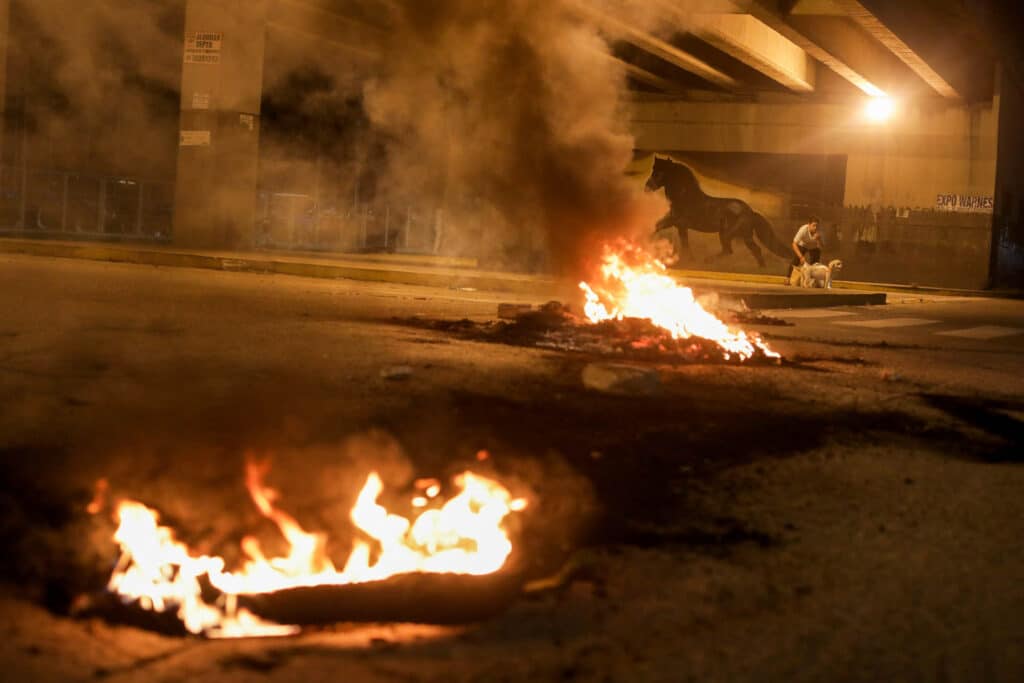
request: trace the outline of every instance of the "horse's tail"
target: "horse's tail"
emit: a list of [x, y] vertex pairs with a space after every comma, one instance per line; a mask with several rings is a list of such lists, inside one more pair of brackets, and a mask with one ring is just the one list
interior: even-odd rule
[[753, 221], [754, 231], [759, 241], [771, 252], [783, 258], [788, 258], [792, 255], [792, 251], [787, 244], [777, 237], [771, 225], [765, 217], [758, 212], [754, 211]]

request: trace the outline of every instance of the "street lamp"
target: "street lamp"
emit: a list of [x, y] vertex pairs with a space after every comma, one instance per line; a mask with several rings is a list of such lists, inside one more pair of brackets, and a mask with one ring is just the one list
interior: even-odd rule
[[889, 120], [895, 112], [895, 104], [889, 97], [884, 96], [872, 97], [865, 106], [864, 113], [866, 118], [873, 123], [883, 123]]

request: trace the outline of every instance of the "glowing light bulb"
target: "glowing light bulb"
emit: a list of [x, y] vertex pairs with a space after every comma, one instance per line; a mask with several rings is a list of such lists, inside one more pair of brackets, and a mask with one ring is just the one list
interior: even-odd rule
[[865, 115], [868, 120], [877, 123], [881, 123], [890, 119], [895, 111], [895, 105], [889, 97], [883, 96], [871, 98], [865, 106]]

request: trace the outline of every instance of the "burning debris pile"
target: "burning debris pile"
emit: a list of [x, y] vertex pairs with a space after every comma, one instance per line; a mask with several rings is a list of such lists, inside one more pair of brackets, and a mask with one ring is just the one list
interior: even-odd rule
[[584, 316], [578, 316], [560, 302], [551, 302], [535, 310], [529, 307], [504, 306], [498, 316], [509, 319], [479, 324], [468, 320], [428, 322], [428, 327], [452, 333], [464, 338], [601, 355], [611, 355], [628, 359], [689, 362], [698, 361], [778, 361], [781, 357], [756, 334], [732, 330], [721, 320], [701, 306], [690, 289], [677, 283], [668, 273], [665, 265], [636, 244], [622, 241], [606, 246], [598, 278], [578, 283], [585, 296]]
[[290, 635], [304, 625], [351, 621], [409, 621], [444, 623], [478, 620], [504, 607], [519, 585], [505, 565], [514, 547], [503, 523], [508, 515], [525, 509], [527, 500], [513, 497], [501, 483], [467, 471], [453, 478], [456, 495], [445, 500], [440, 480], [418, 480], [410, 503], [411, 519], [389, 511], [378, 502], [384, 488], [380, 476], [370, 473], [349, 515], [358, 532], [343, 568], [337, 569], [326, 552], [326, 534], [306, 532], [293, 517], [276, 506], [277, 493], [262, 483], [269, 465], [250, 460], [245, 481], [251, 498], [262, 515], [274, 523], [287, 543], [288, 553], [268, 557], [255, 537], [245, 537], [241, 545], [246, 560], [239, 570], [229, 570], [223, 557], [193, 552], [169, 527], [160, 525], [158, 512], [136, 501], [121, 501], [115, 508], [117, 527], [114, 538], [121, 552], [103, 598], [88, 600], [79, 614], [134, 613], [136, 623], [215, 638]]

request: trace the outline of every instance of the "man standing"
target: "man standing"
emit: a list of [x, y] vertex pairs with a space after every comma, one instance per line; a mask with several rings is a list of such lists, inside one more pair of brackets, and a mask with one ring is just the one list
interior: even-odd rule
[[787, 284], [794, 268], [807, 263], [813, 264], [820, 262], [823, 241], [823, 237], [819, 229], [819, 218], [813, 215], [807, 223], [799, 228], [792, 242], [792, 248], [795, 256], [787, 271]]

